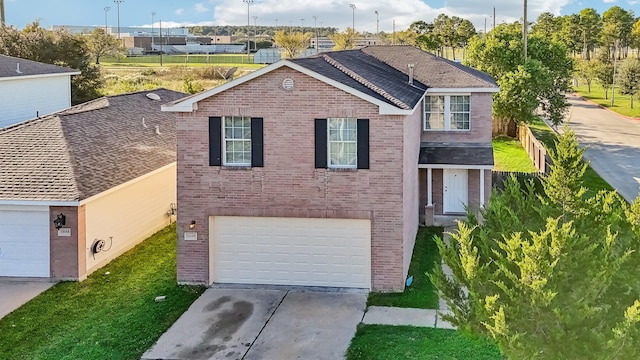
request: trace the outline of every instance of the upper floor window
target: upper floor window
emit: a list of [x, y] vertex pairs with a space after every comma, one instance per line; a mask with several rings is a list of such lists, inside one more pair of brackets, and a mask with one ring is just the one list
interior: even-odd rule
[[357, 119], [353, 118], [328, 118], [329, 160], [329, 167], [352, 168], [356, 168], [357, 164]]
[[251, 117], [231, 116], [225, 116], [224, 119], [223, 135], [224, 141], [223, 146], [224, 158], [223, 165], [230, 166], [251, 166]]
[[470, 95], [435, 95], [433, 96], [426, 96], [424, 110], [424, 131], [442, 130], [446, 131], [453, 130], [470, 130]]

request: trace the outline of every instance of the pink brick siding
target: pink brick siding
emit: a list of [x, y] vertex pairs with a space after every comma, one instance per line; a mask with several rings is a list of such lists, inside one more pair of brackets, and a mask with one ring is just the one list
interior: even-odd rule
[[[418, 227], [420, 208], [421, 208], [419, 196], [419, 170], [417, 166], [420, 150], [420, 139], [422, 119], [422, 113], [419, 109], [413, 115], [406, 118], [404, 124], [403, 185], [404, 189], [403, 191], [404, 237], [403, 245], [404, 253], [403, 280], [407, 275], [409, 268]], [[422, 274], [415, 274], [421, 277]]]
[[[403, 165], [404, 116], [379, 116], [377, 106], [288, 68], [281, 68], [202, 101], [194, 113], [179, 114], [177, 127], [178, 135], [178, 281], [190, 283], [209, 283], [209, 240], [208, 217], [216, 215], [317, 217], [338, 218], [366, 218], [372, 220], [372, 285], [375, 290], [389, 291], [402, 290], [405, 271], [405, 240], [410, 231], [405, 228], [404, 220], [413, 216], [415, 202], [406, 214], [402, 199], [413, 186], [411, 180], [405, 185], [403, 181]], [[314, 168], [314, 119], [343, 116], [370, 119], [370, 170], [340, 171]], [[264, 168], [237, 169], [208, 166], [208, 116], [243, 115], [264, 118]], [[196, 221], [197, 241], [183, 241], [182, 235], [192, 220]], [[295, 89], [286, 92], [281, 85], [285, 78], [294, 79]], [[414, 169], [409, 178], [417, 176]]]

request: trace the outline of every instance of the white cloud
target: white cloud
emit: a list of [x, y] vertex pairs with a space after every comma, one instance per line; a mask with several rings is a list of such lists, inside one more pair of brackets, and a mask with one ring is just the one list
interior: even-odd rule
[[614, 3], [618, 0], [605, 0], [602, 2], [607, 3]]
[[175, 10], [175, 14], [179, 16], [183, 14], [184, 13], [184, 9], [182, 8], [178, 8], [180, 9]]
[[194, 10], [198, 13], [208, 12], [210, 10], [206, 7], [205, 7], [203, 3], [196, 3], [194, 6]]

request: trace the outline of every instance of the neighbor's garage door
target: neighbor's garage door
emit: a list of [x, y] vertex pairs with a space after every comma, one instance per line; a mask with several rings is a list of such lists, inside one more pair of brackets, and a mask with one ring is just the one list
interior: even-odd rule
[[210, 264], [211, 278], [216, 283], [235, 283], [364, 288], [371, 289], [371, 225], [369, 220], [336, 219], [282, 218], [252, 217], [218, 217], [210, 217], [210, 242], [213, 264]]
[[49, 224], [49, 207], [23, 206], [0, 207], [0, 276], [15, 277], [50, 277]]

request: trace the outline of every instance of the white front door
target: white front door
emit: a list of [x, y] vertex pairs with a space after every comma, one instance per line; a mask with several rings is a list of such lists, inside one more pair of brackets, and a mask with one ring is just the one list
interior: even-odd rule
[[444, 204], [443, 209], [444, 213], [465, 213], [465, 207], [468, 202], [468, 173], [466, 169], [444, 169], [443, 174], [443, 202]]
[[215, 216], [210, 218], [210, 272], [210, 279], [216, 283], [237, 283], [334, 287], [371, 288], [371, 220], [348, 219], [288, 218]]

